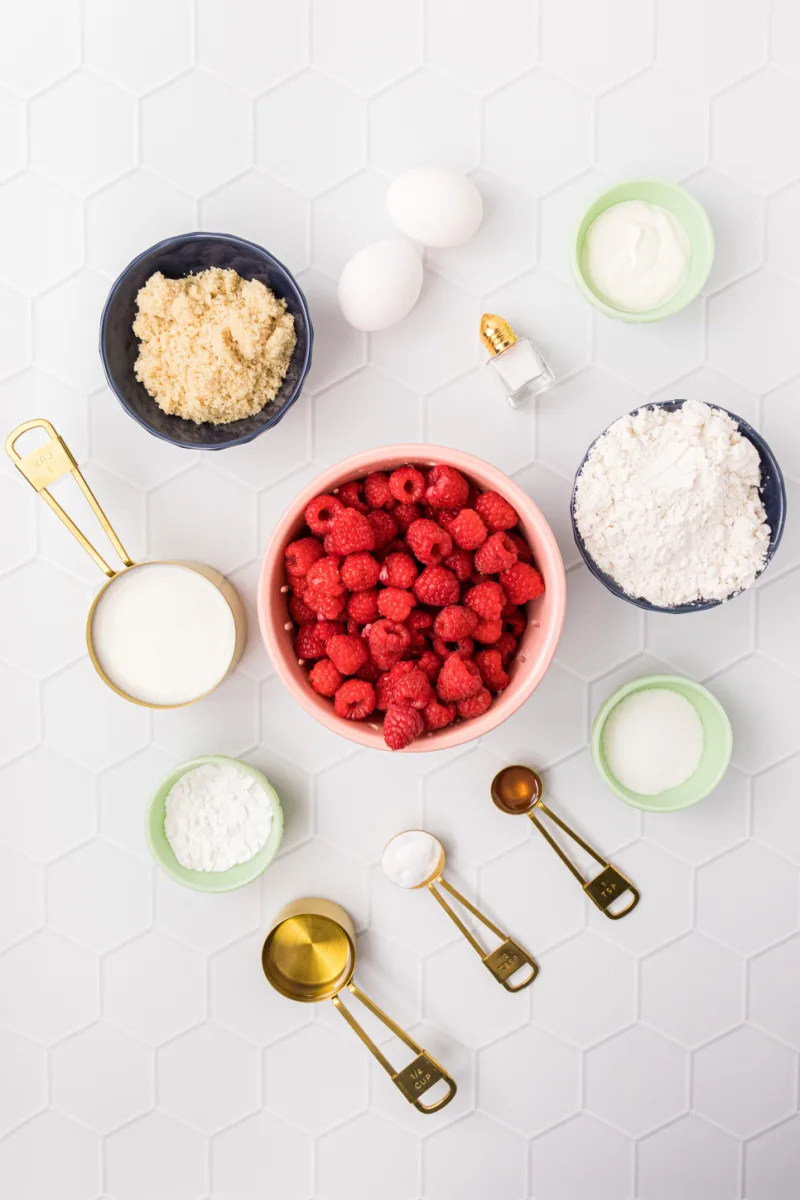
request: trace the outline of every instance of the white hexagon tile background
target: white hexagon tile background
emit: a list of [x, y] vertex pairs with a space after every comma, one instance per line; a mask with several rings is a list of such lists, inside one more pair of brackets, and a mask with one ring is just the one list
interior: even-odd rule
[[[111, 695], [93, 673], [84, 644], [85, 611], [100, 576], [3, 455], [0, 602], [0, 1191], [13, 1200], [489, 1200], [791, 1200], [800, 1195], [800, 933], [797, 929], [800, 859], [800, 337], [800, 5], [790, 0], [323, 0], [27, 0], [0, 11], [0, 407], [4, 433], [31, 416], [48, 416], [66, 439], [133, 556], [195, 557], [226, 570], [250, 604], [250, 639], [239, 669], [212, 697], [188, 709], [151, 714]], [[322, 730], [285, 693], [259, 639], [253, 600], [262, 549], [282, 509], [321, 468], [363, 447], [424, 439], [477, 453], [512, 475], [552, 522], [569, 573], [567, 622], [552, 668], [525, 707], [478, 744], [423, 756], [373, 753]], [[97, 350], [98, 315], [113, 278], [136, 253], [164, 236], [195, 228], [226, 230], [267, 246], [297, 274], [315, 321], [314, 365], [301, 399], [278, 427], [247, 446], [212, 454], [175, 449], [140, 430], [105, 387]], [[785, 539], [762, 585], [716, 611], [681, 617], [648, 615], [612, 597], [584, 568], [571, 538], [571, 479], [591, 439], [614, 418], [652, 397], [717, 401], [761, 429], [781, 460], [790, 500]], [[716, 263], [700, 299], [660, 325], [629, 326], [594, 313], [571, 282], [567, 244], [581, 210], [610, 180], [654, 176], [684, 182], [708, 209], [717, 239]], [[655, 670], [684, 673], [708, 683], [730, 712], [735, 734], [733, 765], [717, 793], [696, 808], [666, 816], [640, 814], [605, 791], [587, 750], [591, 716], [620, 682]], [[337, 898], [359, 928], [359, 978], [459, 1078], [458, 1098], [437, 1117], [417, 1116], [329, 1006], [293, 1005], [270, 991], [259, 968], [262, 938], [278, 905], [308, 892]], [[270, 775], [286, 806], [286, 835], [279, 858], [254, 886], [216, 897], [181, 889], [153, 865], [143, 834], [144, 803], [174, 763], [213, 751], [243, 756]], [[345, 325], [336, 304], [337, 273], [355, 249], [392, 231], [384, 203], [388, 180], [416, 163], [448, 164], [473, 176], [487, 208], [481, 232], [461, 249], [428, 252], [423, 300], [400, 326], [368, 337]], [[428, 896], [392, 889], [378, 867], [385, 839], [420, 822], [442, 835], [461, 881], [539, 957], [542, 977], [517, 997], [499, 990]], [[604, 921], [526, 821], [510, 822], [489, 805], [488, 781], [504, 762], [534, 763], [561, 810], [640, 884], [644, 900], [628, 921]], [[512, 412], [485, 371], [476, 325], [484, 308], [500, 312], [543, 347], [559, 381], [533, 408]]]

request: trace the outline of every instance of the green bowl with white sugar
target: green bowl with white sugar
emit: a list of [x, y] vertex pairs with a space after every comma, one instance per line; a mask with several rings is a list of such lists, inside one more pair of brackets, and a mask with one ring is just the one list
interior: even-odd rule
[[[633, 807], [652, 812], [669, 812], [681, 810], [701, 801], [717, 787], [725, 775], [731, 758], [733, 739], [730, 721], [723, 707], [708, 689], [688, 678], [671, 675], [648, 675], [621, 686], [604, 702], [593, 723], [591, 748], [595, 764], [606, 785], [617, 797]], [[630, 696], [648, 689], [669, 689], [684, 697], [695, 709], [703, 728], [703, 748], [699, 763], [693, 774], [681, 784], [654, 795], [642, 795], [627, 788], [615, 777], [608, 764], [605, 745], [605, 734], [608, 721], [615, 709]]]
[[[690, 192], [674, 182], [655, 180], [635, 180], [621, 183], [597, 197], [582, 217], [570, 249], [571, 261], [576, 285], [587, 300], [605, 316], [628, 323], [652, 323], [675, 314], [683, 309], [695, 299], [706, 283], [714, 261], [715, 247], [713, 229], [704, 208]], [[687, 274], [677, 291], [657, 307], [639, 311], [628, 310], [612, 306], [594, 288], [584, 265], [585, 244], [588, 231], [595, 220], [613, 206], [633, 199], [664, 209], [675, 217], [685, 231], [690, 245], [690, 260]]]
[[[221, 755], [209, 755], [195, 758], [177, 767], [162, 780], [150, 800], [145, 815], [145, 831], [148, 844], [155, 860], [165, 873], [178, 883], [195, 890], [211, 893], [229, 892], [245, 886], [260, 876], [275, 857], [283, 837], [283, 812], [277, 792], [262, 773], [244, 761]], [[179, 863], [165, 832], [166, 800], [168, 793], [183, 775], [192, 770], [208, 764], [232, 766], [249, 775], [264, 791], [271, 809], [272, 819], [267, 840], [251, 859], [223, 871], [205, 871], [189, 869]]]

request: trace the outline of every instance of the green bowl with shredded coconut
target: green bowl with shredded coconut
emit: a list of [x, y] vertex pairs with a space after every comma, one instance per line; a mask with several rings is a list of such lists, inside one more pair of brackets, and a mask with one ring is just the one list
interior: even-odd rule
[[[148, 844], [155, 859], [164, 872], [177, 882], [195, 890], [213, 893], [233, 891], [248, 884], [261, 875], [276, 855], [283, 835], [283, 812], [277, 792], [262, 773], [244, 761], [221, 755], [198, 756], [176, 768], [162, 780], [150, 800], [145, 815], [145, 831]], [[220, 768], [227, 773], [243, 773], [263, 792], [269, 811], [269, 826], [266, 838], [252, 856], [225, 869], [193, 869], [181, 864], [167, 834], [166, 826], [169, 794], [189, 773], [205, 767]], [[191, 850], [194, 843], [202, 851], [202, 824], [185, 819], [180, 823], [182, 842]], [[208, 805], [210, 799], [207, 794], [198, 796], [198, 804]], [[178, 835], [175, 831], [175, 814], [173, 814], [173, 839], [177, 841]], [[242, 839], [241, 829], [230, 835]], [[209, 829], [207, 841], [213, 841]], [[186, 797], [184, 797], [184, 815], [186, 811]], [[221, 836], [217, 830], [216, 840]]]

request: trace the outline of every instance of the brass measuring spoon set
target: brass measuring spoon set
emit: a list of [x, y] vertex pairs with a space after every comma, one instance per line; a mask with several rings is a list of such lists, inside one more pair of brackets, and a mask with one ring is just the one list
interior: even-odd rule
[[[302, 898], [279, 911], [262, 949], [262, 969], [271, 986], [287, 998], [301, 1002], [317, 1002], [329, 999], [410, 1103], [423, 1114], [435, 1113], [447, 1105], [456, 1094], [457, 1084], [447, 1071], [355, 984], [355, 932], [351, 918], [341, 906], [321, 898]], [[494, 804], [507, 815], [527, 815], [579, 882], [584, 892], [605, 916], [614, 921], [629, 914], [639, 902], [640, 893], [629, 880], [543, 803], [543, 784], [537, 772], [520, 765], [505, 768], [492, 780], [491, 793]], [[409, 830], [395, 836], [385, 849], [412, 835], [430, 840], [430, 863], [419, 878], [397, 884], [410, 890], [428, 889], [500, 985], [513, 994], [529, 986], [539, 974], [535, 959], [444, 878], [445, 850], [438, 838], [422, 830]], [[341, 999], [344, 991], [356, 998], [415, 1055], [407, 1065], [396, 1070]], [[541, 820], [541, 812], [603, 868], [598, 875], [586, 880]], [[493, 950], [486, 951], [448, 901], [446, 893], [501, 941]], [[422, 1097], [436, 1087], [436, 1098], [424, 1103]], [[616, 903], [629, 896], [623, 905]]]

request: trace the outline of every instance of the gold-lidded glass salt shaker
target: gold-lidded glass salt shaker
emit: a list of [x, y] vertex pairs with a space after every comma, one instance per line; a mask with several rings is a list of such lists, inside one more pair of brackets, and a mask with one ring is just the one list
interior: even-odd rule
[[505, 392], [510, 405], [515, 408], [550, 388], [555, 383], [555, 376], [539, 350], [528, 338], [519, 338], [506, 320], [496, 314], [484, 313], [481, 318], [480, 335], [490, 354], [487, 364], [493, 368]]

